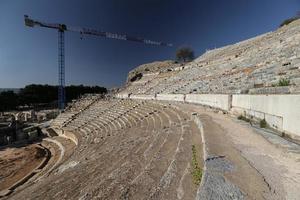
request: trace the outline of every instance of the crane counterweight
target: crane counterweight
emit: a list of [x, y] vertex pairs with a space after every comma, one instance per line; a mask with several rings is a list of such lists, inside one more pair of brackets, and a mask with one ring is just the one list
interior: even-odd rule
[[30, 27], [34, 27], [34, 21], [30, 19], [29, 19], [28, 15], [24, 15], [25, 23], [25, 25]]

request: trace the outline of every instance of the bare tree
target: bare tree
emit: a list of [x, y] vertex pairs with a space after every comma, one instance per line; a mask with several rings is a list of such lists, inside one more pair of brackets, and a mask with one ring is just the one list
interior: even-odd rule
[[193, 60], [194, 58], [194, 51], [189, 47], [183, 47], [179, 48], [176, 52], [176, 60], [179, 62], [188, 62]]

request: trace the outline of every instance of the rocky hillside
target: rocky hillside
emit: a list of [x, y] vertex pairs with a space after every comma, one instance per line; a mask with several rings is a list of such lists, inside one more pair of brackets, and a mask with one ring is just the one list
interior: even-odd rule
[[171, 71], [175, 68], [180, 67], [180, 64], [175, 63], [174, 61], [168, 60], [166, 61], [158, 61], [141, 65], [132, 70], [128, 73], [127, 83], [133, 82], [142, 78], [143, 75], [148, 74], [160, 72], [164, 72]]
[[[143, 94], [157, 94], [161, 93], [172, 94], [205, 93], [240, 94], [240, 93], [247, 94], [279, 94], [300, 93], [300, 20], [296, 20], [288, 25], [280, 28], [275, 31], [264, 34], [238, 43], [213, 50], [207, 52], [193, 61], [181, 67], [177, 65], [177, 69], [170, 61], [162, 62], [158, 62], [142, 65], [130, 72], [128, 77], [129, 81], [135, 74], [148, 72], [148, 76], [141, 76], [126, 88], [122, 93]], [[167, 70], [167, 66], [172, 67], [178, 70]]]

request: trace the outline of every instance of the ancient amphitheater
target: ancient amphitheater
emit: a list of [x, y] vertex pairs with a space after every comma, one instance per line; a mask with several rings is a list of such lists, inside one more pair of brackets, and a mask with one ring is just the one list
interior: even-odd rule
[[[300, 109], [300, 19], [273, 32], [232, 45], [209, 51], [192, 62], [185, 65], [167, 63], [167, 67], [154, 67], [161, 63], [148, 64], [130, 72], [130, 76], [141, 73], [138, 79], [131, 80], [117, 93], [110, 97], [102, 98], [96, 95], [81, 99], [68, 108], [55, 119], [48, 130], [50, 136], [42, 141], [42, 145], [50, 150], [51, 156], [45, 166], [38, 168], [16, 184], [1, 191], [2, 199], [160, 199], [299, 199], [300, 193]], [[260, 126], [263, 121], [268, 127]]]

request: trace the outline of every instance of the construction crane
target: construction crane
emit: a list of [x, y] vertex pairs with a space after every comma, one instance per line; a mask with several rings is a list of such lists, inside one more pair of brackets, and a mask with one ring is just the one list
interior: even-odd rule
[[138, 37], [134, 37], [123, 34], [119, 34], [107, 32], [104, 31], [85, 28], [78, 28], [70, 27], [64, 24], [56, 23], [46, 23], [31, 19], [28, 15], [24, 15], [25, 25], [31, 27], [40, 27], [54, 29], [58, 30], [58, 70], [58, 74], [59, 72], [58, 79], [58, 108], [62, 111], [65, 106], [65, 64], [64, 33], [65, 31], [78, 32], [82, 35], [91, 35], [103, 37], [111, 39], [125, 40], [130, 41], [142, 43], [149, 45], [166, 46], [171, 47], [173, 45], [167, 43], [154, 41]]

